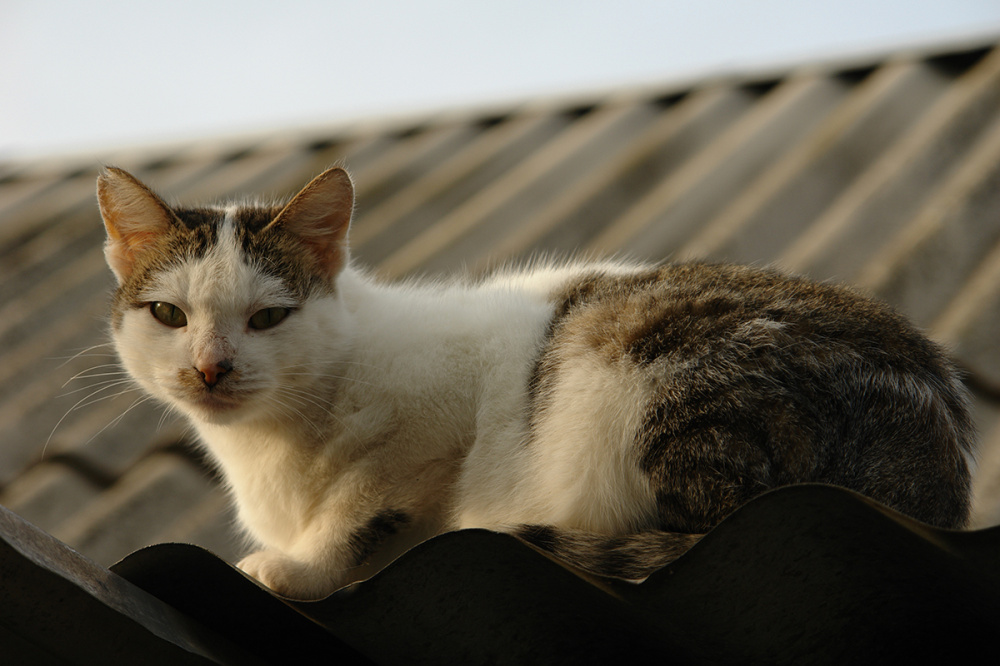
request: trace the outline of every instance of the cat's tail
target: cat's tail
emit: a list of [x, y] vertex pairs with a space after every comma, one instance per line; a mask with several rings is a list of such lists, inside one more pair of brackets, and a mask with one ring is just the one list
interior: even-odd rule
[[543, 525], [521, 525], [512, 532], [516, 537], [559, 560], [564, 561], [582, 570], [598, 575], [633, 580], [643, 579], [655, 571], [681, 556], [705, 535], [697, 534], [657, 531], [646, 531], [620, 536], [610, 536], [584, 532], [565, 530]]

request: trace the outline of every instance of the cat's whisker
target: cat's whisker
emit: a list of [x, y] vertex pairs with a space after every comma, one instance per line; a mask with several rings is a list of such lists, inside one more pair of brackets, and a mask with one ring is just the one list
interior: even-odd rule
[[333, 359], [325, 361], [311, 361], [307, 363], [299, 363], [281, 367], [279, 370], [290, 370], [296, 368], [310, 369], [324, 366], [351, 365], [361, 367], [378, 368], [377, 364], [361, 361], [342, 359]]
[[106, 380], [98, 383], [97, 388], [93, 385], [72, 391], [65, 394], [66, 396], [83, 391], [88, 390], [92, 391], [69, 408], [68, 413], [102, 400], [110, 399], [120, 394], [107, 395], [94, 399], [98, 395], [116, 387], [126, 385], [133, 385], [134, 388], [127, 390], [136, 390], [137, 388], [131, 378], [122, 378], [124, 379]]
[[[80, 409], [85, 408], [103, 401], [112, 400], [123, 395], [140, 390], [138, 386], [132, 385], [130, 387], [112, 394], [107, 395], [95, 398], [76, 407], [73, 409]], [[116, 385], [130, 384], [130, 381], [123, 380]], [[102, 391], [113, 387], [109, 386], [101, 389]]]
[[293, 393], [303, 398], [307, 399], [313, 404], [327, 412], [333, 414], [328, 410], [337, 408], [338, 406], [327, 399], [320, 393], [314, 390], [285, 382], [277, 384], [278, 389], [286, 393]]
[[331, 416], [335, 416], [330, 409], [330, 405], [324, 402], [317, 396], [309, 392], [290, 386], [282, 386], [278, 388], [285, 397], [293, 399], [300, 405], [310, 404]]
[[122, 383], [126, 383], [131, 381], [130, 377], [129, 378], [115, 379], [104, 380], [82, 387], [64, 392], [55, 397], [60, 398], [67, 397], [81, 392], [95, 389], [100, 390]]
[[[128, 376], [127, 372], [123, 370], [119, 370], [112, 372], [94, 372], [105, 368], [116, 367], [117, 364], [106, 364], [82, 371], [64, 382], [60, 388], [64, 388], [72, 382], [81, 379], [91, 379], [103, 377], [120, 376]], [[85, 374], [87, 373], [94, 373], [92, 374]]]
[[[328, 410], [323, 409], [310, 402], [293, 395], [287, 395], [282, 396], [285, 404], [289, 405], [293, 403], [305, 410], [311, 411], [313, 407], [317, 407], [326, 415], [334, 419], [339, 421], [338, 417]], [[304, 418], [308, 418], [305, 414], [300, 411], [297, 413]]]
[[[173, 409], [168, 407], [163, 409], [162, 411], [156, 427], [157, 432], [162, 430], [168, 417], [172, 417], [176, 420], [180, 415], [176, 413]], [[185, 427], [182, 432], [190, 430], [192, 427], [189, 423], [185, 422]]]
[[304, 423], [313, 429], [316, 434], [322, 437], [323, 433], [321, 429], [313, 423], [314, 422], [310, 419], [298, 409], [284, 401], [279, 397], [275, 397], [274, 399], [278, 407], [287, 414], [291, 411], [291, 414], [298, 417]]
[[284, 383], [279, 385], [278, 388], [286, 398], [293, 399], [300, 405], [311, 404], [333, 419], [343, 427], [353, 434], [356, 434], [345, 421], [338, 416], [335, 411], [339, 407], [334, 403], [330, 403], [321, 396], [313, 392], [303, 388]]
[[292, 418], [296, 417], [300, 420], [316, 434], [322, 436], [322, 430], [305, 417], [299, 410], [289, 405], [281, 405], [282, 410], [287, 417]]
[[[278, 372], [290, 374], [315, 374], [318, 376], [332, 376], [337, 377], [340, 375], [325, 375], [316, 371], [325, 367], [334, 366], [352, 366], [370, 368], [374, 369], [378, 367], [376, 364], [366, 362], [335, 359], [337, 360], [319, 361], [313, 361], [282, 366], [278, 368]], [[296, 370], [303, 371], [299, 373], [292, 372]]]
[[[110, 400], [135, 390], [139, 388], [131, 378], [116, 380], [109, 380], [100, 384], [105, 384], [80, 399], [63, 414], [53, 427], [45, 441], [40, 455], [43, 459], [55, 433], [66, 419], [74, 412], [106, 400]], [[112, 394], [95, 397], [104, 392], [123, 385], [131, 385], [130, 388]], [[93, 389], [92, 385], [81, 390]]]
[[92, 384], [65, 392], [58, 395], [59, 398], [70, 396], [85, 391], [94, 391], [88, 397], [95, 395], [108, 389], [120, 385], [132, 383], [133, 380], [129, 377], [125, 376], [124, 378], [103, 380]]
[[117, 363], [103, 363], [86, 368], [73, 375], [67, 382], [82, 376], [86, 376], [86, 373], [92, 372], [98, 370], [103, 370], [107, 368], [118, 368], [120, 372], [124, 373], [126, 371]]
[[[139, 406], [153, 399], [152, 396], [144, 394], [138, 398], [127, 408], [120, 414], [115, 417], [104, 426], [92, 435], [85, 443], [85, 445], [90, 443], [97, 437], [110, 428], [115, 426], [123, 420], [125, 416]], [[123, 392], [116, 395], [121, 395], [126, 392]]]
[[114, 426], [120, 423], [128, 413], [132, 411], [136, 407], [144, 403], [151, 399], [151, 397], [147, 395], [143, 395], [134, 400], [126, 409], [112, 419], [92, 436], [91, 440], [105, 430]]
[[63, 363], [56, 367], [60, 368], [77, 359], [84, 356], [100, 356], [115, 357], [116, 353], [100, 354], [89, 354], [94, 350], [103, 347], [113, 347], [114, 343], [113, 341], [97, 344], [96, 344], [86, 348], [68, 357], [54, 357], [53, 360], [63, 360]]
[[284, 372], [283, 375], [287, 377], [307, 376], [312, 377], [337, 379], [347, 381], [358, 384], [370, 386], [376, 386], [373, 383], [358, 379], [341, 375], [317, 373], [306, 372], [294, 373]]

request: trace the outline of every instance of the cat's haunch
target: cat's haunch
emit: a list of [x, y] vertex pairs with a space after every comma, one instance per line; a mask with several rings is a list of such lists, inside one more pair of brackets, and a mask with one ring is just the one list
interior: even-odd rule
[[851, 290], [750, 267], [697, 263], [655, 266], [609, 261], [538, 265], [473, 281], [382, 283], [351, 263], [347, 244], [354, 199], [351, 179], [340, 167], [323, 172], [286, 204], [171, 207], [128, 172], [109, 167], [98, 179], [98, 200], [107, 231], [106, 258], [118, 281], [112, 305], [111, 332], [122, 364], [141, 387], [189, 419], [229, 487], [242, 527], [259, 548], [238, 566], [284, 596], [317, 598], [362, 575], [359, 565], [443, 530], [478, 527], [509, 532], [581, 568], [603, 575], [638, 579], [675, 558], [737, 507], [768, 489], [804, 481], [844, 486], [926, 523], [953, 528], [966, 524], [971, 484], [966, 460], [975, 439], [966, 392], [943, 352], [890, 308]]

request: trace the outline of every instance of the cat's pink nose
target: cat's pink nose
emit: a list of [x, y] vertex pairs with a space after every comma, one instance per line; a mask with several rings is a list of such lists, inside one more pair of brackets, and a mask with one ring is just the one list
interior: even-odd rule
[[202, 375], [204, 383], [210, 387], [216, 385], [222, 375], [233, 369], [232, 363], [228, 360], [222, 360], [217, 362], [200, 364], [196, 367], [197, 371]]

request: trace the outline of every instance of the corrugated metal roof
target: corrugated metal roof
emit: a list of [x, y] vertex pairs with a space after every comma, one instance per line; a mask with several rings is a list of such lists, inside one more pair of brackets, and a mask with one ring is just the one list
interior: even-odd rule
[[342, 664], [592, 664], [665, 662], [684, 664], [758, 663], [779, 664], [911, 663], [918, 658], [977, 664], [994, 655], [994, 634], [1000, 614], [1000, 527], [978, 532], [952, 532], [927, 527], [839, 488], [803, 485], [768, 492], [735, 512], [686, 554], [640, 584], [594, 579], [543, 557], [509, 535], [473, 530], [449, 533], [422, 543], [367, 581], [349, 586], [318, 602], [301, 602], [278, 598], [202, 548], [185, 544], [160, 544], [136, 551], [107, 572], [0, 507], [0, 639], [7, 664], [189, 663], [272, 664], [327, 662]]
[[1000, 524], [1000, 259], [1000, 48], [951, 49], [939, 55], [903, 55], [845, 67], [812, 67], [768, 76], [703, 81], [695, 85], [619, 91], [572, 101], [537, 101], [477, 112], [443, 114], [384, 124], [361, 124], [91, 157], [0, 163], [0, 502], [104, 566], [140, 547], [163, 541], [191, 541], [230, 559], [239, 554], [224, 496], [179, 422], [115, 384], [100, 386], [111, 358], [104, 323], [112, 279], [100, 253], [104, 234], [94, 199], [94, 181], [101, 164], [113, 163], [128, 169], [170, 198], [188, 202], [257, 194], [288, 196], [332, 162], [350, 168], [358, 188], [357, 218], [352, 232], [353, 256], [388, 277], [468, 269], [475, 272], [538, 253], [624, 253], [651, 260], [700, 257], [778, 265], [822, 279], [850, 281], [887, 299], [950, 347], [970, 373], [983, 444], [977, 484], [976, 525]]

